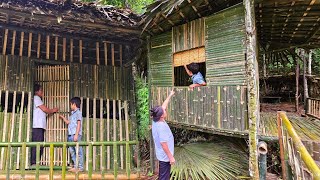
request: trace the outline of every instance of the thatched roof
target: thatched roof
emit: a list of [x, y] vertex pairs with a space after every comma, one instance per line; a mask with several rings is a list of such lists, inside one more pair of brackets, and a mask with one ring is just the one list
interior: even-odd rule
[[138, 23], [141, 19], [139, 15], [135, 14], [130, 9], [118, 9], [112, 6], [103, 6], [92, 3], [87, 3], [73, 2], [69, 0], [50, 1], [46, 0], [0, 0], [0, 24], [16, 27], [25, 27], [42, 30], [65, 33], [76, 34], [80, 36], [95, 37], [108, 37], [112, 36], [132, 39], [134, 37], [139, 35], [140, 31], [138, 27]]
[[[267, 51], [290, 49], [295, 47], [314, 48], [320, 47], [320, 0], [258, 0], [256, 3], [256, 23], [259, 41], [260, 45]], [[148, 6], [142, 20], [144, 29], [151, 34], [158, 34], [169, 30], [174, 26], [180, 25], [195, 19], [209, 15], [239, 3], [244, 3], [240, 0], [186, 0], [159, 0]]]

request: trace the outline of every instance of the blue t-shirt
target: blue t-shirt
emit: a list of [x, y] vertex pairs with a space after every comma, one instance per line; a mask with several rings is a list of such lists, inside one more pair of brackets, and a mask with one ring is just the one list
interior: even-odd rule
[[160, 121], [156, 122], [152, 121], [152, 133], [154, 141], [155, 147], [156, 156], [159, 161], [168, 162], [169, 162], [169, 158], [164, 151], [161, 145], [161, 142], [167, 142], [169, 150], [173, 156], [174, 152], [174, 138], [172, 133], [168, 125], [165, 121]]
[[69, 118], [70, 122], [68, 126], [68, 135], [75, 135], [76, 133], [77, 126], [77, 122], [80, 121], [80, 130], [78, 135], [82, 135], [82, 114], [80, 110], [78, 109], [76, 110], [71, 112], [71, 116]]
[[192, 78], [191, 76], [193, 83], [194, 84], [201, 84], [205, 83], [204, 79], [201, 73], [199, 72], [196, 74], [192, 75]]

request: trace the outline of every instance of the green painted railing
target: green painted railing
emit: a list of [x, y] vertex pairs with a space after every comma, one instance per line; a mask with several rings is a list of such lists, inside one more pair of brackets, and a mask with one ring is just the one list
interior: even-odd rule
[[[25, 179], [27, 166], [26, 167], [27, 149], [29, 147], [36, 147], [36, 159], [35, 174], [32, 178], [39, 179], [40, 175], [40, 147], [49, 147], [50, 156], [49, 171], [49, 180], [54, 179], [54, 175], [55, 169], [61, 169], [54, 166], [54, 153], [56, 147], [62, 147], [63, 154], [61, 172], [61, 179], [66, 179], [67, 159], [67, 150], [68, 146], [76, 146], [77, 150], [80, 146], [84, 147], [89, 146], [89, 154], [86, 156], [89, 156], [89, 166], [87, 171], [80, 174], [87, 174], [88, 179], [96, 179], [93, 176], [93, 147], [98, 146], [102, 148], [103, 157], [107, 157], [106, 147], [112, 147], [113, 151], [113, 177], [117, 178], [119, 172], [118, 167], [118, 147], [124, 147], [126, 153], [125, 160], [126, 164], [125, 169], [126, 177], [130, 179], [131, 171], [132, 171], [131, 162], [132, 161], [131, 156], [132, 155], [130, 146], [139, 144], [137, 141], [107, 141], [105, 142], [9, 142], [0, 142], [0, 148], [6, 148], [6, 161], [7, 163], [3, 165], [5, 171], [6, 179], [11, 179], [11, 174], [18, 174], [20, 175], [19, 179]], [[10, 163], [12, 148], [18, 148], [21, 147], [21, 153], [20, 155], [21, 159], [18, 172], [10, 168]], [[106, 164], [104, 160], [103, 166], [100, 172], [102, 180], [104, 179], [106, 174]], [[79, 179], [79, 172], [75, 172], [75, 179]], [[137, 168], [138, 170], [138, 177], [139, 175], [139, 164]], [[75, 162], [78, 163], [78, 158]]]
[[[320, 180], [320, 169], [302, 142], [300, 138], [291, 124], [285, 112], [277, 112], [278, 126], [278, 130], [280, 150], [281, 164], [282, 162], [283, 179], [290, 179], [290, 174], [291, 176], [289, 165], [292, 170], [295, 177], [294, 179], [309, 179]], [[304, 164], [308, 171], [309, 172], [305, 171]], [[298, 159], [299, 163], [295, 163]], [[312, 174], [307, 174], [310, 172]], [[306, 177], [309, 175], [311, 177]]]

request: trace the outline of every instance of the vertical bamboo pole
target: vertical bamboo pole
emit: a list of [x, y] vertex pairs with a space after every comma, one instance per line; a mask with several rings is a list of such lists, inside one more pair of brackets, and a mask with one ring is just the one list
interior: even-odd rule
[[12, 152], [11, 144], [9, 143], [7, 148], [6, 157], [6, 163], [7, 161], [6, 168], [6, 179], [10, 180], [8, 179], [10, 179], [10, 168], [9, 163], [10, 165], [11, 150]]
[[62, 60], [65, 61], [66, 61], [66, 38], [63, 38], [63, 51]]
[[[107, 141], [110, 141], [110, 101], [111, 100], [107, 99]], [[110, 146], [107, 146], [107, 169], [110, 169]]]
[[[25, 93], [24, 91], [22, 92], [20, 111], [19, 123], [18, 136], [18, 142], [21, 142], [22, 132], [22, 127], [23, 117], [24, 105]], [[18, 147], [17, 156], [17, 164], [16, 169], [19, 169], [20, 159], [20, 147]]]
[[16, 30], [13, 31], [12, 44], [11, 55], [14, 55], [15, 49], [16, 33]]
[[284, 154], [283, 136], [282, 133], [283, 129], [282, 128], [282, 124], [279, 112], [277, 112], [277, 122], [278, 136], [280, 151], [281, 166], [282, 170], [282, 177], [283, 179], [287, 179], [286, 174], [287, 176], [286, 170]]
[[20, 169], [21, 175], [21, 179], [24, 179], [25, 177], [25, 169], [27, 162], [26, 162], [28, 158], [26, 157], [28, 157], [27, 154], [27, 149], [26, 144], [27, 143], [23, 142], [21, 150], [22, 151], [21, 156], [21, 161], [19, 171]]
[[89, 179], [92, 179], [92, 173], [94, 164], [93, 161], [95, 158], [95, 156], [93, 156], [93, 148], [92, 143], [89, 143], [89, 155], [88, 153], [89, 161], [88, 159], [89, 164], [88, 175]]
[[[100, 142], [104, 141], [104, 126], [103, 111], [103, 100], [104, 99], [100, 98], [100, 131], [99, 129], [100, 135]], [[104, 171], [105, 166], [104, 165], [103, 160], [104, 162], [104, 150], [102, 145], [100, 148], [100, 170], [103, 171]]]
[[65, 142], [64, 141], [63, 146], [62, 150], [63, 148], [62, 152], [63, 150], [62, 165], [62, 180], [65, 180], [66, 172], [67, 157], [67, 146]]
[[58, 60], [58, 36], [55, 36], [55, 60]]
[[36, 146], [36, 180], [40, 179], [39, 178], [40, 163], [40, 142], [38, 142]]
[[82, 40], [79, 40], [79, 63], [82, 63], [82, 50], [83, 52], [82, 45]]
[[73, 62], [73, 39], [70, 39], [70, 62]]
[[48, 34], [46, 37], [46, 59], [50, 59], [50, 37]]
[[20, 56], [24, 55], [23, 54], [23, 49], [24, 37], [24, 33], [22, 30], [21, 35], [20, 44], [19, 55]]
[[114, 158], [113, 156], [114, 161], [113, 164], [114, 174], [114, 178], [117, 179], [118, 169], [118, 164], [117, 160], [118, 162], [117, 158], [118, 160], [117, 149], [117, 144], [115, 141], [113, 144], [113, 154]]
[[[303, 61], [303, 77], [304, 93], [304, 108], [306, 111], [307, 107], [307, 98], [309, 97], [308, 90], [308, 84], [306, 75], [307, 71], [307, 64], [306, 55], [304, 54], [302, 55]], [[303, 50], [304, 52], [306, 51], [304, 50]]]
[[40, 47], [41, 49], [41, 34], [38, 34], [38, 38], [37, 47], [37, 58], [40, 58], [41, 51]]
[[294, 56], [293, 58], [296, 60], [296, 87], [295, 102], [295, 107], [297, 113], [299, 110], [299, 79], [300, 71], [299, 58], [298, 58]]
[[[2, 137], [2, 142], [6, 142], [7, 127], [7, 123], [8, 111], [9, 101], [8, 103], [9, 93], [7, 90], [5, 93], [5, 99], [4, 116], [3, 124]], [[5, 152], [5, 148], [3, 148], [5, 147], [1, 148], [1, 154], [0, 165], [0, 169], [3, 170], [4, 168], [4, 162], [5, 164], [4, 158]]]
[[[119, 137], [120, 139], [118, 140], [123, 141], [123, 137], [121, 136], [123, 136], [122, 129], [123, 128], [122, 123], [122, 118], [121, 107], [122, 109], [121, 104], [121, 100], [118, 100], [118, 106], [119, 122]], [[124, 159], [123, 145], [120, 145], [120, 166], [122, 170], [124, 167], [124, 163], [123, 165]]]
[[53, 166], [54, 168], [54, 145], [52, 144], [50, 144], [50, 165], [49, 170], [50, 168], [49, 173], [49, 179], [52, 180], [53, 180], [53, 175], [54, 171]]
[[100, 63], [100, 59], [99, 50], [100, 52], [99, 47], [99, 42], [96, 42], [96, 64], [99, 65]]
[[120, 61], [120, 67], [122, 67], [123, 61], [123, 52], [122, 45], [119, 45]]
[[[87, 128], [86, 126], [87, 142], [91, 141], [90, 140], [90, 122], [89, 115], [90, 117], [89, 110], [89, 104], [90, 102], [88, 97], [87, 99], [86, 106], [86, 110], [87, 114], [86, 112], [87, 117], [86, 118], [86, 124]], [[87, 145], [86, 147], [86, 157], [87, 155], [86, 162], [86, 169], [88, 169], [89, 161], [88, 162], [89, 149]]]
[[28, 57], [31, 57], [32, 41], [32, 34], [30, 31], [29, 35], [28, 46]]
[[104, 55], [105, 65], [109, 64], [108, 63], [108, 55], [107, 42], [104, 42]]
[[249, 168], [250, 176], [255, 179], [259, 179], [258, 157], [257, 148], [258, 139], [257, 135], [259, 124], [260, 119], [259, 102], [259, 89], [258, 91], [259, 83], [259, 79], [257, 57], [258, 57], [256, 41], [257, 37], [256, 32], [255, 21], [254, 0], [244, 0], [245, 14], [245, 24], [247, 40], [246, 42], [247, 64], [247, 75], [248, 81], [247, 79], [248, 95], [248, 106], [249, 128]]
[[[31, 106], [32, 102], [31, 101], [31, 92], [28, 93], [28, 98], [27, 113], [27, 133], [26, 142], [29, 142], [30, 140], [30, 131], [31, 115]], [[26, 158], [25, 163], [25, 168], [27, 168], [29, 163], [27, 162], [29, 162], [29, 158]], [[29, 155], [29, 148], [27, 148], [26, 156], [28, 157]]]
[[[125, 117], [125, 127], [126, 141], [130, 141], [129, 136], [129, 125], [128, 114], [129, 116], [128, 111], [128, 104], [126, 100], [124, 103], [124, 109], [125, 113], [124, 111]], [[131, 154], [130, 151], [130, 147], [128, 143], [126, 143], [126, 165], [127, 177], [130, 177], [131, 170], [130, 165], [131, 160], [130, 159]], [[138, 160], [137, 165], [138, 163], [137, 167], [139, 171], [139, 160], [137, 157]]]
[[115, 67], [114, 69], [115, 63], [115, 54], [114, 49], [114, 45], [112, 42], [111, 47], [112, 59], [113, 73], [113, 80], [115, 81], [116, 78], [115, 73]]
[[[93, 133], [92, 132], [93, 136], [93, 139], [92, 137], [93, 142], [96, 142], [97, 138], [97, 131], [96, 124], [97, 126], [96, 113], [96, 107], [97, 109], [96, 105], [97, 101], [96, 103], [96, 98], [93, 98], [93, 129], [92, 127]], [[93, 163], [93, 169], [96, 170], [96, 149], [97, 151], [96, 147], [93, 147], [93, 156], [94, 158], [92, 159]]]
[[[76, 167], [79, 167], [79, 142], [77, 142], [76, 145], [76, 163], [75, 161]], [[76, 175], [75, 179], [78, 180], [79, 178], [79, 173], [77, 170], [75, 177]], [[88, 147], [87, 145], [86, 147]], [[88, 157], [88, 154], [87, 155]], [[88, 160], [87, 161], [88, 163]]]
[[6, 55], [6, 51], [8, 38], [8, 29], [5, 29], [4, 37], [3, 44], [3, 49], [2, 54], [5, 55]]

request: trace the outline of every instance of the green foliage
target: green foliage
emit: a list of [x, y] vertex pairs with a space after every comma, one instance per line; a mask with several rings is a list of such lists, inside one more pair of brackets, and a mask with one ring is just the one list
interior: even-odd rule
[[237, 145], [226, 140], [207, 143], [198, 143], [188, 144], [175, 148], [175, 156], [176, 164], [172, 166], [171, 175], [171, 179], [236, 179], [237, 175], [238, 176], [248, 175], [248, 155], [242, 148]]
[[149, 108], [149, 91], [147, 83], [145, 83], [143, 79], [139, 77], [136, 77], [135, 83], [136, 91], [137, 106], [136, 104], [137, 111], [138, 129], [139, 140], [148, 140], [149, 138], [148, 132], [149, 130], [149, 123], [150, 119]]

